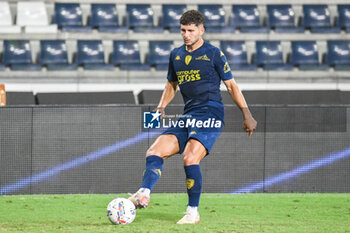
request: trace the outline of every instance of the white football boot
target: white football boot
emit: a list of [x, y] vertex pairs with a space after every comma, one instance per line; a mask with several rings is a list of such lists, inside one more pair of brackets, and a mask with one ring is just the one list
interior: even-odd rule
[[196, 210], [191, 209], [191, 208], [189, 205], [188, 207], [185, 214], [183, 218], [182, 218], [176, 223], [179, 224], [196, 224], [200, 222], [200, 217], [197, 208], [194, 209]]
[[146, 208], [149, 204], [150, 200], [150, 196], [149, 193], [145, 192], [138, 190], [140, 191], [138, 191], [130, 196], [128, 199], [136, 206], [134, 207], [138, 209], [142, 208]]

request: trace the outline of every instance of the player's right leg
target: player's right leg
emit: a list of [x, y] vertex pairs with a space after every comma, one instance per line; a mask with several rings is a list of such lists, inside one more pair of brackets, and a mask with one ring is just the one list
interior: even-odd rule
[[163, 160], [179, 152], [180, 151], [178, 140], [176, 136], [171, 134], [166, 134], [158, 137], [156, 140], [146, 152], [146, 168], [143, 177], [143, 181], [141, 186], [139, 190], [129, 198], [134, 204], [136, 208], [143, 208], [147, 207], [150, 201], [150, 193], [156, 183], [159, 179], [161, 175], [163, 166]]

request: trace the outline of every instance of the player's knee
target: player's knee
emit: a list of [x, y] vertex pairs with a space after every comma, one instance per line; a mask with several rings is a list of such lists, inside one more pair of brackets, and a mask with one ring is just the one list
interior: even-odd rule
[[191, 154], [185, 154], [187, 155], [183, 155], [183, 159], [185, 167], [186, 166], [195, 165], [199, 164], [200, 161], [194, 156]]
[[146, 151], [146, 157], [148, 157], [152, 155], [155, 155], [160, 157], [159, 153], [158, 152], [158, 151], [151, 147]]

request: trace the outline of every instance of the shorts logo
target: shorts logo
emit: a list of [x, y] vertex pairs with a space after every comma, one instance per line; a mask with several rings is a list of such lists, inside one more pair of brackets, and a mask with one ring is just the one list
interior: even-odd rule
[[188, 55], [185, 57], [185, 62], [187, 66], [190, 62], [192, 58], [192, 56]]
[[201, 56], [196, 58], [195, 60], [201, 60], [210, 61], [210, 60], [207, 56], [206, 54], [205, 54]]
[[146, 129], [151, 129], [160, 128], [161, 126], [161, 114], [158, 110], [157, 112], [144, 112], [143, 117], [143, 128]]
[[191, 189], [194, 185], [195, 183], [194, 179], [186, 179], [186, 181], [187, 189]]
[[180, 60], [180, 56], [176, 56], [175, 60]]

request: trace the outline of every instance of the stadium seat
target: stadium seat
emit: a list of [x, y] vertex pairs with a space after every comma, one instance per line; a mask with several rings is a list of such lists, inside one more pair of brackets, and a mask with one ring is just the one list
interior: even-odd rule
[[19, 26], [13, 25], [12, 17], [9, 4], [8, 2], [0, 2], [0, 33], [21, 33], [21, 27]]
[[154, 27], [153, 22], [153, 14], [154, 14], [150, 4], [127, 4], [127, 17], [126, 22], [130, 29], [131, 29], [135, 32], [163, 32], [163, 28], [161, 27]]
[[74, 3], [55, 3], [55, 12], [54, 21], [62, 31], [69, 32], [89, 32], [92, 30], [90, 26], [83, 26], [82, 13], [82, 11], [80, 7], [80, 4]]
[[129, 30], [125, 27], [119, 26], [119, 22], [118, 17], [116, 6], [115, 4], [91, 4], [91, 9], [90, 26], [97, 29], [101, 32], [125, 33]]
[[247, 54], [245, 42], [243, 41], [221, 41], [220, 43], [220, 47], [223, 52], [225, 55], [230, 66], [231, 70], [246, 70], [248, 71], [257, 69], [257, 65], [253, 64], [248, 64]]
[[41, 47], [39, 61], [42, 65], [47, 67], [48, 70], [76, 70], [77, 68], [77, 64], [69, 64], [68, 61], [67, 47], [65, 41], [61, 40], [43, 40], [45, 41], [40, 41], [40, 49]]
[[345, 30], [349, 33], [350, 31], [350, 5], [338, 5], [338, 11], [337, 26]]
[[330, 67], [326, 64], [320, 64], [319, 61], [319, 57], [317, 45], [315, 41], [293, 41], [291, 47], [291, 54], [290, 63], [295, 66], [296, 66], [301, 70], [326, 70]]
[[266, 27], [261, 25], [260, 22], [260, 13], [256, 5], [233, 5], [232, 7], [232, 11], [233, 15], [230, 21], [231, 27], [232, 25], [235, 29], [239, 29], [241, 32], [246, 33], [244, 32], [251, 33], [249, 32], [256, 33], [268, 33], [269, 29]]
[[147, 64], [152, 65], [150, 66], [155, 66], [157, 70], [166, 70], [168, 69], [169, 57], [172, 47], [172, 42], [170, 41], [150, 41], [149, 44], [149, 53], [147, 57]]
[[225, 12], [222, 5], [198, 5], [198, 9], [203, 15], [205, 19], [205, 27], [207, 32], [210, 33], [230, 33], [234, 31], [234, 28], [230, 27], [227, 27], [225, 21]]
[[98, 40], [79, 40], [77, 46], [77, 50], [76, 61], [77, 65], [81, 65], [87, 70], [112, 70], [114, 69], [114, 65], [110, 64], [106, 64], [105, 61], [104, 49], [102, 43], [102, 41]]
[[3, 63], [7, 66], [11, 66], [9, 67], [13, 70], [40, 70], [41, 66], [37, 64], [33, 64], [32, 61], [32, 57], [31, 48], [30, 44], [28, 40], [4, 40], [3, 53]]
[[163, 5], [162, 8], [162, 24], [163, 28], [168, 30], [171, 32], [178, 32], [180, 31], [180, 27], [179, 20], [182, 15], [186, 10], [186, 5]]
[[276, 32], [285, 33], [303, 33], [305, 28], [301, 27], [296, 27], [295, 24], [295, 14], [291, 6], [292, 5], [269, 5], [267, 6], [268, 18], [268, 26]]
[[25, 28], [25, 32], [28, 33], [57, 33], [57, 26], [56, 24], [50, 25], [47, 12], [46, 7], [44, 2], [18, 2], [17, 5], [17, 25], [26, 27]]
[[150, 66], [146, 64], [141, 64], [140, 54], [138, 42], [133, 40], [128, 40], [130, 41], [114, 41], [113, 44], [113, 50], [111, 58], [111, 63], [115, 65], [119, 65], [121, 70], [149, 70]]
[[350, 41], [327, 41], [327, 52], [325, 62], [326, 63], [333, 67], [337, 70], [350, 70]]
[[256, 53], [254, 58], [255, 62], [254, 63], [259, 66], [261, 66], [266, 70], [292, 70], [293, 66], [289, 64], [284, 64], [283, 59], [282, 47], [279, 41], [257, 41], [256, 44]]
[[1, 61], [0, 66], [0, 71], [2, 71], [6, 70], [6, 68], [5, 63], [4, 65]]
[[330, 13], [327, 5], [303, 5], [303, 13], [304, 15], [302, 23], [305, 28], [305, 29], [309, 29], [312, 33], [340, 33], [340, 28], [338, 27], [332, 27], [331, 24], [330, 17]]

